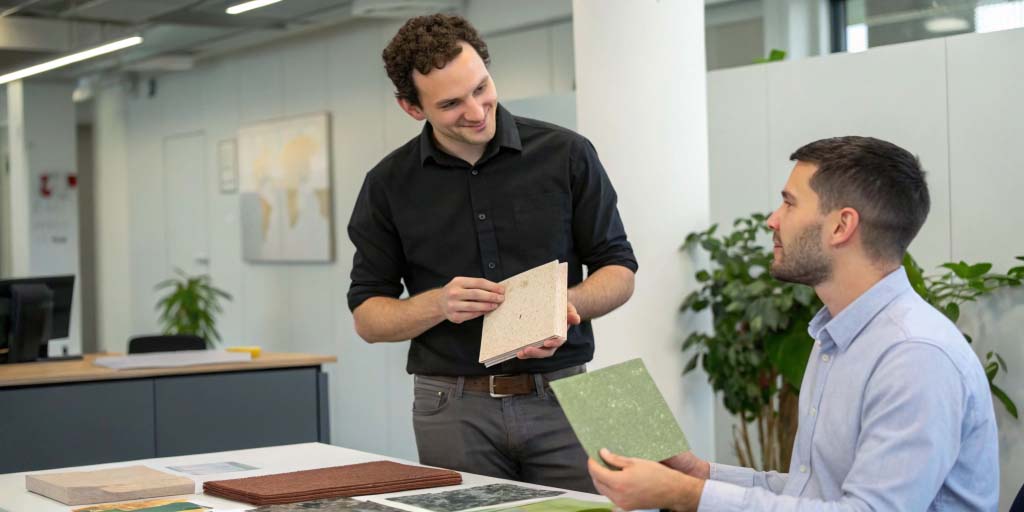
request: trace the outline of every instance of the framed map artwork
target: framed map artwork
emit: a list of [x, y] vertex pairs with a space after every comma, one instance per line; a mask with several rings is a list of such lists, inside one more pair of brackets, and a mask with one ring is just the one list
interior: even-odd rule
[[326, 112], [244, 125], [238, 132], [237, 145], [240, 192], [243, 259], [252, 262], [329, 262], [333, 260], [331, 200], [329, 116]]

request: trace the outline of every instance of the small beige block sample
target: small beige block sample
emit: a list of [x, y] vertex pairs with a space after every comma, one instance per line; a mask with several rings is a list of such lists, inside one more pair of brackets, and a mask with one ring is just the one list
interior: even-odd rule
[[566, 340], [567, 331], [567, 263], [560, 263], [556, 260], [508, 278], [500, 283], [505, 289], [504, 301], [493, 311], [484, 316], [479, 362], [489, 367], [515, 357], [518, 352], [527, 347], [543, 345], [545, 341], [552, 339]]
[[66, 505], [79, 505], [157, 497], [194, 494], [196, 490], [195, 482], [191, 479], [155, 470], [145, 466], [137, 465], [110, 469], [26, 475], [26, 490], [51, 498]]

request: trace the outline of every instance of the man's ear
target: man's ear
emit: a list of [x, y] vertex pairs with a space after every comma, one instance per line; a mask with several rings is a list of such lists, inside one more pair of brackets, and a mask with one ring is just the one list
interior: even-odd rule
[[859, 231], [859, 212], [852, 208], [847, 207], [841, 209], [836, 213], [837, 218], [829, 237], [829, 243], [834, 246], [839, 246], [848, 243]]
[[403, 98], [396, 98], [399, 105], [409, 116], [418, 121], [423, 121], [425, 118], [422, 108]]

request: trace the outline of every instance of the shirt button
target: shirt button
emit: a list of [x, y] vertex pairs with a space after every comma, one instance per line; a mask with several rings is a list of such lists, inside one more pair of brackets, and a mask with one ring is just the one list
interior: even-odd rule
[[809, 411], [810, 416], [814, 417], [815, 415], [816, 417], [816, 412], [817, 412], [815, 407], [812, 407]]
[[496, 268], [496, 264], [494, 262], [490, 262], [489, 264], [488, 262], [488, 268], [492, 269]]
[[486, 220], [487, 216], [483, 213], [479, 213], [477, 216], [480, 221], [482, 221]]
[[474, 168], [471, 172], [471, 173], [473, 176], [477, 176], [479, 173], [479, 171], [475, 169]]
[[807, 466], [805, 465], [800, 465], [799, 470], [802, 473], [807, 473]]
[[822, 361], [827, 363], [828, 362], [830, 361], [830, 356], [826, 354], [824, 355], [822, 355]]

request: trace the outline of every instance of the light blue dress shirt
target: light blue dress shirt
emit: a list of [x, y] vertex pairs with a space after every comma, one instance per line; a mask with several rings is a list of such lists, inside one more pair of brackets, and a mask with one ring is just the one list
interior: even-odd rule
[[699, 511], [996, 511], [998, 504], [999, 470], [996, 422], [987, 379], [979, 360], [954, 324], [920, 297], [911, 286], [902, 267], [881, 280], [833, 318], [825, 307], [811, 321], [808, 331], [816, 341], [805, 372], [799, 399], [799, 425], [788, 474], [713, 464], [702, 494]]

